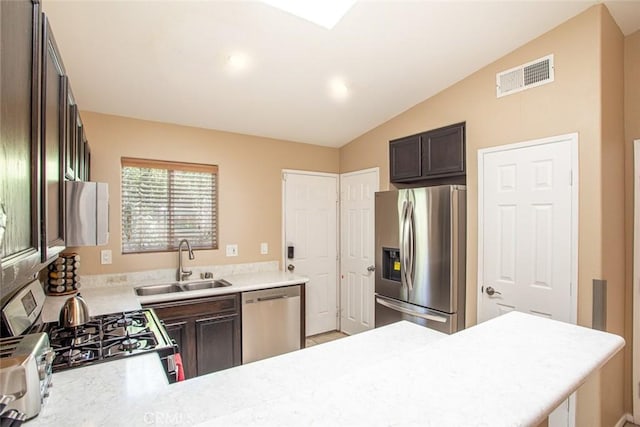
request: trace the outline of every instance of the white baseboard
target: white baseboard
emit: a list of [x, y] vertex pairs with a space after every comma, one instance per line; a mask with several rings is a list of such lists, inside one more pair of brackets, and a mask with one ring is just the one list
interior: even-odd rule
[[624, 414], [617, 423], [616, 423], [614, 427], [624, 427], [624, 425], [628, 422], [633, 422], [633, 417], [631, 414], [627, 413], [628, 414]]

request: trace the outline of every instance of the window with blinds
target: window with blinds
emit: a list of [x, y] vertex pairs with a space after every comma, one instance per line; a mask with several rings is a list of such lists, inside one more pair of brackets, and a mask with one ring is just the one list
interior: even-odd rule
[[193, 248], [208, 249], [218, 249], [217, 166], [213, 165], [171, 162], [128, 158], [122, 158], [122, 253], [131, 253], [170, 251], [177, 249], [180, 240], [187, 238]]

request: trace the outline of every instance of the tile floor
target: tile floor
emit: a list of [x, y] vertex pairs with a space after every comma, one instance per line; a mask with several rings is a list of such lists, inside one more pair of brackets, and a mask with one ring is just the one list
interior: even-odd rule
[[306, 347], [310, 347], [315, 345], [324, 343], [349, 336], [339, 331], [331, 331], [311, 336], [306, 338]]

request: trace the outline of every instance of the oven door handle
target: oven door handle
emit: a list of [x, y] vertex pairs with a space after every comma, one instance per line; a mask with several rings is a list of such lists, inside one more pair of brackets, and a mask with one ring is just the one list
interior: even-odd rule
[[[173, 354], [168, 356], [167, 357], [167, 368], [169, 372], [175, 372], [177, 367], [176, 364], [175, 358], [175, 354]], [[175, 340], [174, 343], [175, 345]]]

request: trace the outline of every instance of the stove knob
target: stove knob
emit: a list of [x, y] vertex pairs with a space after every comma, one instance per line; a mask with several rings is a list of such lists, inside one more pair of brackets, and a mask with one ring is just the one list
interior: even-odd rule
[[43, 364], [45, 363], [38, 365], [38, 370], [39, 378], [41, 381], [45, 380], [45, 379], [47, 375], [47, 364]]
[[46, 363], [50, 365], [53, 361], [55, 358], [55, 353], [53, 349], [54, 348], [48, 348], [44, 354], [45, 354], [45, 359]]

